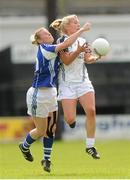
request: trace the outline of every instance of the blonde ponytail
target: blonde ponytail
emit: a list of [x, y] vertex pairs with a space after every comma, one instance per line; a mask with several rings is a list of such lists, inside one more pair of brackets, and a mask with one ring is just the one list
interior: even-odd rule
[[33, 34], [30, 36], [30, 40], [33, 45], [39, 45], [38, 40], [39, 36], [38, 38], [37, 34]]
[[32, 44], [37, 45], [37, 42], [35, 38], [35, 34], [33, 34], [30, 36], [30, 40]]
[[66, 25], [69, 24], [72, 19], [76, 18], [78, 17], [74, 14], [66, 16], [61, 19], [54, 20], [50, 25], [50, 27], [51, 27], [56, 30], [60, 32], [62, 34], [66, 34], [67, 33], [66, 30]]
[[50, 25], [50, 27], [51, 27], [56, 30], [60, 32], [61, 31], [61, 27], [62, 19], [56, 19], [58, 20], [54, 20]]
[[41, 44], [37, 41], [40, 39], [39, 34], [40, 31], [46, 28], [42, 27], [38, 29], [37, 29], [34, 34], [33, 33], [30, 37], [30, 40], [33, 45], [38, 45]]

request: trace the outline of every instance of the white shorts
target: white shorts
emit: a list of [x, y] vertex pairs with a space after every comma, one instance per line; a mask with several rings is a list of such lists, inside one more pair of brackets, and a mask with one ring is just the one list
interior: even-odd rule
[[32, 116], [45, 118], [48, 117], [49, 113], [52, 112], [57, 111], [58, 109], [57, 96], [57, 92], [56, 88], [49, 88], [43, 89], [35, 88], [31, 87], [27, 92], [26, 98], [27, 106], [28, 110], [27, 113]]
[[94, 92], [94, 89], [92, 84], [90, 83], [92, 82], [88, 83], [84, 82], [78, 83], [67, 83], [69, 82], [65, 83], [67, 82], [63, 83], [59, 85], [58, 96], [58, 100], [67, 99], [76, 99], [89, 92]]

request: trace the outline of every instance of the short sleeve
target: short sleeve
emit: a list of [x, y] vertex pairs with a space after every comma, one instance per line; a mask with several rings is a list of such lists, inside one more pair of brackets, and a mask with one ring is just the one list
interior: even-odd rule
[[41, 47], [45, 49], [47, 51], [51, 52], [55, 52], [56, 45], [46, 44], [41, 44]]
[[40, 46], [40, 50], [43, 56], [44, 57], [48, 60], [50, 60], [56, 58], [57, 54], [55, 51], [55, 49], [57, 45], [53, 45], [43, 44], [41, 45]]

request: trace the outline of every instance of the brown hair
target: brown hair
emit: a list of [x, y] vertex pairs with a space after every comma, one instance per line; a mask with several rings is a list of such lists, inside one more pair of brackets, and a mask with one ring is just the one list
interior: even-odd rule
[[39, 32], [45, 28], [43, 27], [42, 27], [38, 29], [34, 32], [35, 33], [31, 35], [30, 38], [31, 43], [35, 45], [39, 45], [38, 39], [40, 39]]
[[70, 15], [66, 16], [61, 19], [54, 20], [50, 25], [50, 27], [54, 28], [56, 30], [62, 34], [66, 34], [66, 32], [65, 25], [68, 24], [69, 24], [69, 22], [74, 18], [78, 16], [75, 15]]

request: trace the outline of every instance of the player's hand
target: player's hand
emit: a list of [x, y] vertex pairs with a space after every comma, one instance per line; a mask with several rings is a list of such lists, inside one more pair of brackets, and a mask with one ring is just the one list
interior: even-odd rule
[[89, 22], [87, 22], [80, 28], [84, 31], [89, 31], [91, 28], [91, 23]]
[[88, 56], [92, 54], [92, 50], [90, 44], [87, 43], [87, 45], [85, 51], [86, 55], [88, 55]]
[[102, 58], [102, 56], [101, 55], [97, 55], [95, 58], [95, 60], [98, 60]]
[[81, 53], [82, 52], [86, 52], [86, 47], [87, 49], [88, 45], [86, 42], [81, 46], [79, 43], [79, 42], [78, 40], [77, 52]]

